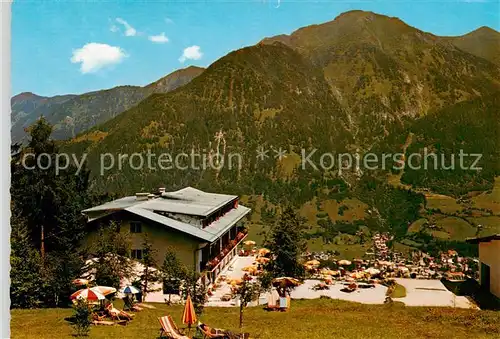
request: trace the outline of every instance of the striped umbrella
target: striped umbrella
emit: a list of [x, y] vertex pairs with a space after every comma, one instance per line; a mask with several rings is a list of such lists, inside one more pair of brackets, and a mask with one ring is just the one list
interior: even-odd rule
[[116, 288], [105, 286], [97, 286], [90, 288], [93, 292], [94, 291], [98, 292], [105, 296], [109, 295], [110, 294], [114, 293], [117, 291]]
[[89, 288], [85, 288], [87, 289], [83, 289], [79, 290], [71, 295], [70, 298], [71, 300], [80, 299], [84, 299], [94, 301], [100, 300], [104, 300], [105, 296], [99, 292], [93, 290]]
[[134, 286], [130, 285], [125, 287], [120, 290], [121, 293], [130, 294], [136, 294], [140, 293], [140, 290]]
[[187, 324], [189, 329], [194, 323], [196, 323], [197, 319], [193, 304], [190, 295], [188, 295], [186, 300], [185, 307], [183, 312], [182, 321], [185, 324]]

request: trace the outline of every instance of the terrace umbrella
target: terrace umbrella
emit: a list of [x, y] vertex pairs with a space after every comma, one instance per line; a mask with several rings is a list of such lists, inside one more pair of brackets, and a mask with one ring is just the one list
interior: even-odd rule
[[256, 266], [252, 265], [251, 266], [247, 266], [242, 269], [243, 271], [248, 272], [254, 271], [257, 270]]
[[265, 257], [260, 257], [256, 259], [256, 263], [257, 262], [261, 264], [264, 264], [270, 261], [270, 259]]
[[297, 279], [289, 277], [278, 277], [280, 278], [276, 278], [273, 280], [273, 284], [284, 284], [288, 286], [297, 286], [301, 284], [301, 282]]
[[130, 294], [136, 294], [140, 293], [140, 290], [134, 286], [130, 285], [131, 286], [127, 286], [121, 289], [120, 290], [121, 293]]
[[347, 260], [340, 260], [338, 263], [338, 265], [344, 266], [348, 266], [351, 265], [351, 261]]
[[256, 242], [251, 240], [246, 240], [248, 241], [244, 241], [244, 245], [249, 246], [253, 246], [257, 243]]
[[315, 269], [313, 266], [309, 265], [304, 265], [304, 267], [307, 271], [311, 271]]
[[242, 284], [242, 279], [238, 278], [233, 278], [235, 279], [231, 279], [229, 283], [230, 283], [230, 285], [234, 286]]
[[335, 271], [328, 269], [322, 269], [320, 273], [323, 275], [336, 275], [336, 271]]
[[284, 296], [286, 289], [292, 287], [298, 286], [302, 283], [297, 279], [289, 277], [281, 277], [279, 278], [275, 278], [272, 282], [273, 286], [274, 286], [280, 289], [282, 293], [279, 293]]
[[309, 260], [311, 261], [307, 261], [306, 264], [307, 265], [312, 266], [316, 266], [320, 265], [320, 261], [316, 260]]
[[71, 300], [80, 299], [85, 299], [91, 301], [105, 300], [105, 296], [99, 292], [93, 290], [89, 288], [85, 288], [87, 289], [82, 289], [77, 291], [73, 293], [70, 297]]
[[193, 304], [190, 295], [188, 295], [186, 301], [183, 313], [182, 320], [183, 323], [188, 325], [188, 333], [189, 333], [191, 326], [195, 323], [196, 323], [197, 319]]
[[270, 253], [270, 250], [266, 248], [261, 248], [260, 250], [259, 248], [258, 255], [260, 256], [264, 256]]
[[116, 292], [117, 291], [116, 288], [105, 286], [96, 286], [91, 288], [90, 289], [90, 290], [98, 292], [105, 296]]

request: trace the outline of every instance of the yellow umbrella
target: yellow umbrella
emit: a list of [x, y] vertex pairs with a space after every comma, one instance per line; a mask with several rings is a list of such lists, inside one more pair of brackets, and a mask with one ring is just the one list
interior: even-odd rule
[[248, 241], [244, 241], [244, 245], [249, 246], [253, 246], [257, 243], [256, 242], [251, 240], [246, 240]]
[[334, 271], [329, 269], [322, 269], [320, 273], [324, 275], [328, 275], [330, 276], [334, 275], [338, 275], [339, 272], [338, 271]]
[[270, 253], [270, 250], [266, 248], [261, 248], [260, 250], [259, 248], [258, 255], [260, 256], [264, 256]]
[[231, 285], [234, 286], [238, 285], [242, 283], [242, 279], [238, 278], [234, 278], [236, 279], [231, 279], [230, 282]]
[[190, 295], [188, 295], [186, 301], [183, 313], [182, 320], [183, 323], [188, 325], [189, 331], [191, 326], [195, 323], [196, 323], [197, 319], [193, 304]]
[[289, 286], [297, 286], [301, 284], [301, 282], [297, 279], [289, 277], [279, 277], [281, 278], [276, 278], [273, 280], [273, 284]]
[[253, 271], [257, 269], [256, 266], [250, 265], [252, 266], [247, 266], [242, 269], [243, 271], [248, 272]]
[[311, 261], [307, 261], [306, 264], [307, 265], [313, 266], [317, 266], [321, 264], [320, 263], [318, 260], [309, 260]]
[[338, 260], [338, 265], [344, 266], [348, 266], [351, 265], [351, 261], [347, 260], [340, 260], [339, 262]]

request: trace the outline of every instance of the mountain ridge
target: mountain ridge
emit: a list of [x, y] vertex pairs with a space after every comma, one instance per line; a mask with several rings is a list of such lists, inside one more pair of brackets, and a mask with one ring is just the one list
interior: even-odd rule
[[168, 92], [184, 85], [203, 72], [203, 68], [191, 66], [186, 68], [177, 70], [145, 86], [122, 85], [107, 89], [93, 91], [77, 95], [73, 94], [45, 97], [29, 92], [24, 92], [12, 97], [11, 102], [11, 135], [14, 143], [22, 141], [26, 137], [25, 129], [42, 115], [54, 126], [53, 139], [65, 139], [73, 137], [97, 124], [102, 123], [128, 109], [153, 93], [160, 92]]

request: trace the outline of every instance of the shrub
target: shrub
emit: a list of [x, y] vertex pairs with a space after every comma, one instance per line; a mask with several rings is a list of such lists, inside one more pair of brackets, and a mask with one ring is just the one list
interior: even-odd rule
[[77, 299], [77, 301], [74, 307], [74, 325], [76, 332], [76, 336], [86, 336], [90, 333], [91, 317], [91, 313], [90, 306], [86, 300], [81, 299]]

